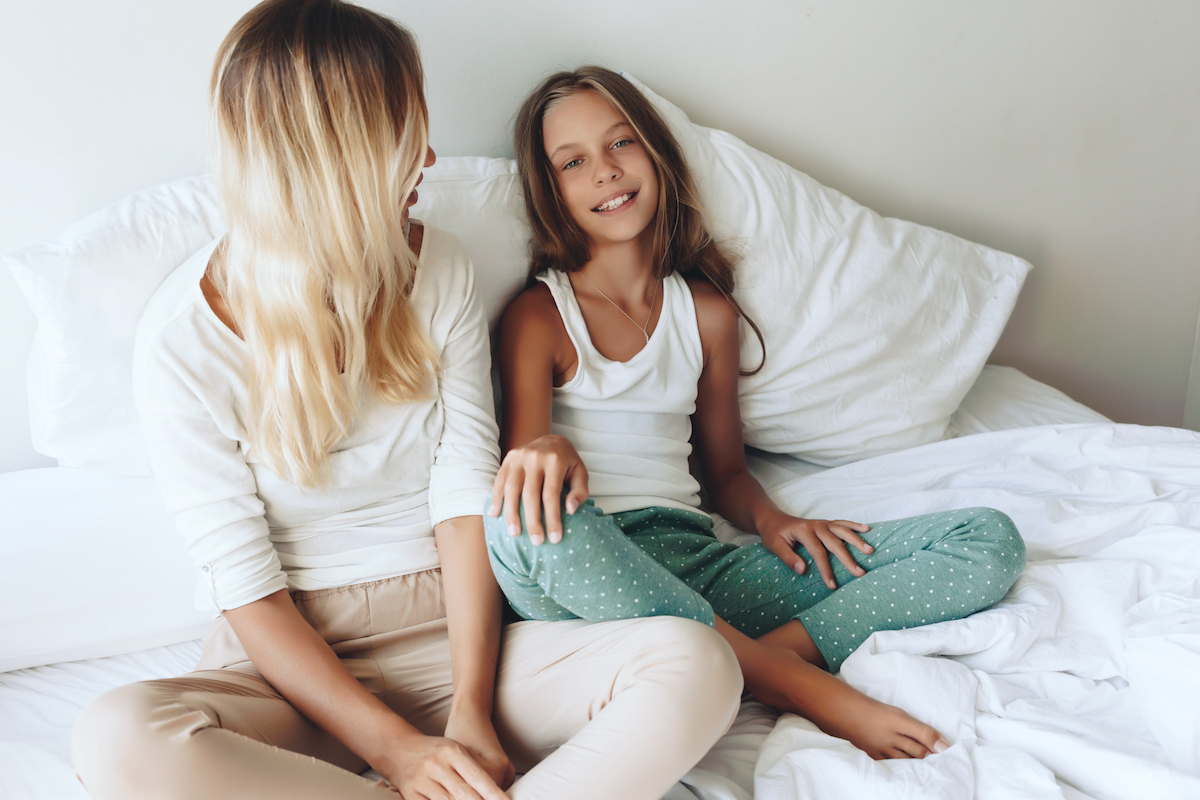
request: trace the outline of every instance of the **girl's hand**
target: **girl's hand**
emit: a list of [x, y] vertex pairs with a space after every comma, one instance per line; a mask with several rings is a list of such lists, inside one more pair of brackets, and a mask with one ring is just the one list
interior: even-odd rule
[[[566, 498], [566, 512], [571, 515], [588, 497], [588, 474], [581, 458], [570, 441], [562, 436], [550, 434], [540, 437], [507, 453], [497, 474], [492, 491], [492, 504], [487, 512], [494, 518], [500, 514], [502, 501], [504, 515], [510, 536], [518, 536], [521, 530], [520, 507], [524, 510], [525, 523], [533, 544], [540, 544], [545, 540], [547, 529], [550, 543], [559, 543], [562, 538], [560, 499], [563, 486], [568, 483], [570, 488]], [[543, 507], [545, 512], [545, 528], [542, 524]]]
[[466, 747], [448, 738], [419, 735], [405, 740], [404, 747], [395, 749], [386, 763], [375, 767], [398, 791], [403, 800], [423, 800], [448, 797], [464, 800], [509, 800], [494, 779], [475, 760]]
[[875, 552], [858, 534], [870, 531], [870, 525], [843, 520], [806, 520], [780, 513], [767, 524], [758, 526], [764, 546], [778, 557], [798, 574], [805, 574], [806, 564], [803, 558], [795, 552], [794, 546], [799, 543], [809, 553], [826, 585], [832, 590], [838, 588], [827, 556], [831, 551], [847, 569], [858, 578], [867, 572], [853, 560], [846, 546], [847, 542], [866, 555]]
[[480, 712], [461, 712], [452, 708], [445, 732], [446, 737], [463, 746], [476, 762], [501, 789], [507, 790], [515, 780], [515, 768], [500, 744], [490, 717]]

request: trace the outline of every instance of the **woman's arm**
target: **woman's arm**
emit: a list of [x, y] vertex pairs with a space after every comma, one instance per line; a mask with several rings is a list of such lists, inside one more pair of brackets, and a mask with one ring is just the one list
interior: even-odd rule
[[867, 554], [873, 550], [855, 533], [869, 531], [869, 526], [844, 520], [806, 520], [790, 516], [779, 509], [747, 469], [738, 400], [740, 349], [737, 313], [732, 306], [712, 285], [702, 281], [689, 281], [695, 302], [704, 358], [704, 367], [697, 388], [694, 438], [701, 464], [706, 490], [716, 510], [738, 528], [761, 535], [765, 546], [798, 573], [805, 572], [805, 562], [794, 550], [794, 544], [801, 544], [810, 553], [825, 583], [832, 588], [836, 587], [826, 552], [831, 552], [855, 575], [866, 574], [850, 557], [846, 541]]
[[[533, 544], [540, 544], [548, 536], [551, 542], [562, 541], [560, 498], [564, 484], [569, 484], [565, 510], [571, 514], [588, 497], [587, 472], [580, 457], [568, 438], [551, 434], [552, 393], [555, 382], [568, 380], [574, 374], [576, 355], [548, 289], [540, 283], [520, 294], [506, 310], [500, 326], [499, 362], [504, 408], [500, 442], [506, 454], [494, 482], [489, 515], [498, 516], [502, 509], [510, 535], [519, 535], [521, 527], [518, 505], [524, 507], [526, 526]], [[545, 527], [541, 524], [544, 509]]]
[[447, 739], [426, 736], [400, 717], [350, 675], [331, 648], [299, 614], [286, 591], [279, 591], [243, 606], [223, 612], [256, 668], [297, 709], [316, 724], [331, 733], [392, 783], [405, 799], [439, 795], [431, 792], [463, 792], [472, 789], [487, 800], [505, 800], [506, 796], [463, 746]]
[[500, 591], [488, 559], [481, 516], [465, 516], [447, 520], [435, 526], [435, 536], [442, 568], [451, 655], [454, 692], [446, 736], [465, 746], [501, 788], [509, 788], [515, 777], [515, 769], [501, 747], [491, 721], [500, 643], [501, 613]]

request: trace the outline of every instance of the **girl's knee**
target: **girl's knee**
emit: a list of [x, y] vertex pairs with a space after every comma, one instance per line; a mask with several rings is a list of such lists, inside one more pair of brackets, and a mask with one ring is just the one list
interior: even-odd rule
[[1020, 575], [1026, 564], [1026, 546], [1014, 522], [1007, 514], [992, 508], [969, 509], [973, 517], [970, 525], [978, 531], [982, 531], [981, 540], [986, 542], [987, 546], [984, 553], [990, 573], [994, 575], [993, 586], [998, 586], [995, 602], [1003, 596]]

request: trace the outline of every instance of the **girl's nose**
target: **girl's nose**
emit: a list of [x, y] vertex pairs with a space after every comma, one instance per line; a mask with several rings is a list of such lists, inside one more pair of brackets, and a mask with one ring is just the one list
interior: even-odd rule
[[613, 161], [605, 159], [597, 165], [596, 175], [595, 180], [598, 185], [615, 180], [620, 177], [622, 173], [619, 167]]

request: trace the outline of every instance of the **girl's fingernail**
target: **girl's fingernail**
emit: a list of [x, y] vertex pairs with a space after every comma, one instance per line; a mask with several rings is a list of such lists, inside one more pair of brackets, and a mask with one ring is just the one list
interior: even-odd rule
[[538, 545], [542, 544], [543, 539], [539, 536], [530, 536], [533, 545]]
[[513, 524], [508, 525], [508, 532], [510, 536], [519, 536], [520, 532], [520, 526]]
[[562, 537], [561, 532], [557, 531], [550, 531], [549, 538], [551, 543], [557, 543], [561, 541]]
[[496, 505], [489, 506], [488, 512], [489, 516], [494, 517], [498, 515], [499, 510]]
[[933, 753], [941, 753], [950, 748], [950, 744], [943, 739], [939, 738], [939, 740], [934, 744], [933, 749]]
[[577, 508], [576, 502], [572, 500], [567, 502], [566, 509], [568, 514], [574, 514]]
[[830, 589], [836, 589], [836, 583], [833, 581], [829, 581], [827, 584]]

